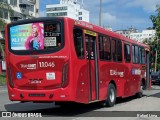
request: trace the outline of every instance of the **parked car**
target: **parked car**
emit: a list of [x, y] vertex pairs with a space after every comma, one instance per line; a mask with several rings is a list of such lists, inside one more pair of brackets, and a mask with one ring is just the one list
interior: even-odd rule
[[160, 71], [156, 72], [152, 72], [151, 75], [152, 84], [159, 84], [160, 86]]

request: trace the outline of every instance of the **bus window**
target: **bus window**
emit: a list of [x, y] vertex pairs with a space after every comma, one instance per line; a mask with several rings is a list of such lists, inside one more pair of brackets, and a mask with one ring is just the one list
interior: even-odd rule
[[104, 53], [103, 40], [103, 36], [100, 36], [100, 34], [98, 39], [99, 47], [99, 55], [101, 60], [105, 59], [104, 58]]
[[142, 64], [145, 64], [145, 51], [143, 47], [142, 50]]
[[76, 27], [73, 31], [74, 38], [74, 42], [76, 53], [78, 58], [84, 58], [84, 50], [83, 37], [83, 31], [81, 29], [77, 28]]
[[137, 63], [135, 64], [139, 63], [139, 51], [138, 46], [134, 45], [132, 45], [132, 55], [133, 63]]
[[131, 57], [130, 46], [129, 44], [124, 44], [124, 54], [125, 62], [130, 62], [131, 61]]
[[117, 61], [120, 62], [122, 61], [122, 42], [119, 40], [117, 40], [117, 48], [116, 46], [117, 50], [116, 52], [117, 54]]
[[135, 48], [132, 44], [132, 63], [135, 63]]
[[105, 36], [107, 37], [101, 36], [99, 36], [99, 49], [100, 59], [103, 60], [111, 60], [111, 54], [110, 41], [109, 37]]
[[138, 46], [135, 46], [135, 63], [139, 63], [139, 55]]
[[9, 27], [9, 48], [12, 53], [20, 55], [27, 55], [33, 53], [36, 49], [36, 54], [52, 53], [60, 50], [64, 47], [64, 43], [63, 26], [62, 27], [63, 23], [60, 21], [58, 21], [54, 20], [56, 21], [34, 22], [22, 24], [17, 24], [10, 26]]
[[116, 61], [116, 40], [112, 39], [111, 44], [112, 53], [113, 61]]
[[120, 62], [122, 61], [122, 42], [119, 40], [112, 39], [111, 47], [112, 51], [112, 53], [113, 61]]
[[142, 49], [143, 48], [139, 47], [139, 63], [142, 64]]
[[110, 41], [109, 37], [103, 37], [104, 45], [104, 56], [105, 60], [111, 60], [111, 52], [110, 45]]
[[89, 35], [85, 35], [86, 47], [86, 58], [90, 60], [95, 60], [95, 37]]

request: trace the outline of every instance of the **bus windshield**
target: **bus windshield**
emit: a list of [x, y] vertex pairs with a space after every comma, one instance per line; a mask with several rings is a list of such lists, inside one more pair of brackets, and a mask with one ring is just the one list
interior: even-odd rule
[[36, 22], [24, 24], [10, 26], [9, 31], [9, 48], [11, 52], [17, 53], [21, 52], [22, 54], [27, 52], [28, 51], [41, 51], [43, 54], [44, 52], [42, 51], [51, 51], [62, 48], [63, 46], [62, 30], [62, 27], [61, 22], [55, 21], [57, 22], [53, 22], [53, 21], [51, 22]]

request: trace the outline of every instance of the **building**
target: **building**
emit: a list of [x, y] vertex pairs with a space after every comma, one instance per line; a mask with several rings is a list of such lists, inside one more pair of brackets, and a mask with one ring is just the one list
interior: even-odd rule
[[156, 32], [155, 30], [143, 30], [142, 32], [132, 33], [130, 34], [130, 38], [139, 42], [143, 42], [145, 40], [149, 41], [148, 40], [150, 41], [154, 39]]
[[[15, 21], [21, 19], [26, 19], [34, 17], [38, 17], [39, 15], [39, 0], [0, 0], [0, 18], [4, 20], [7, 23], [13, 21]], [[3, 38], [4, 36], [4, 29], [0, 31], [0, 38]], [[9, 9], [11, 9], [11, 12], [9, 12]], [[7, 6], [9, 7], [6, 7]]]
[[130, 34], [133, 33], [137, 33], [138, 31], [138, 30], [132, 27], [131, 28], [122, 30], [119, 30], [113, 31], [119, 34], [123, 35], [128, 38], [130, 38]]
[[111, 31], [113, 31], [111, 27], [109, 26], [103, 26], [104, 29]]
[[[5, 37], [4, 33], [5, 35], [4, 28], [4, 23], [8, 23], [12, 21], [16, 21], [20, 19], [26, 19], [34, 17], [38, 17], [39, 15], [39, 0], [0, 0], [0, 69], [5, 70], [6, 70], [5, 63], [4, 50], [5, 40], [4, 35]], [[2, 69], [1, 67], [2, 65]]]
[[152, 29], [143, 30], [142, 32], [138, 32], [138, 30], [134, 28], [130, 27], [132, 28], [130, 28], [127, 30], [128, 29], [124, 30], [118, 30], [113, 32], [115, 32], [125, 36], [126, 37], [130, 38], [131, 39], [135, 40], [139, 42], [143, 42], [144, 40], [148, 40], [146, 41], [151, 40], [149, 41], [153, 40], [154, 36], [155, 38], [156, 31]]
[[[83, 8], [80, 4], [77, 3], [77, 0], [60, 0], [60, 4], [46, 5], [46, 15], [49, 17], [55, 17], [59, 16], [64, 17], [64, 16], [78, 20], [82, 20], [88, 22], [89, 22], [89, 11], [88, 11], [84, 9]], [[82, 6], [83, 4], [83, 0], [82, 1]]]

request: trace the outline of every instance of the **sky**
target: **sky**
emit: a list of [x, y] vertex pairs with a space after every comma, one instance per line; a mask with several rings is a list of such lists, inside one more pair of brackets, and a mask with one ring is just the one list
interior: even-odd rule
[[[131, 27], [138, 29], [140, 31], [141, 31], [149, 27], [152, 27], [152, 23], [149, 17], [151, 16], [149, 15], [156, 15], [156, 5], [160, 4], [160, 0], [102, 0], [102, 26], [107, 26], [111, 27], [114, 31], [117, 30], [127, 29]], [[90, 23], [97, 25], [99, 24], [99, 20], [100, 0], [84, 0], [83, 8], [89, 11], [90, 13]], [[45, 16], [46, 12], [45, 7], [46, 9], [46, 5], [51, 4], [59, 4], [59, 1], [61, 0], [40, 0], [40, 16], [43, 17]], [[80, 4], [82, 0], [77, 0]]]

